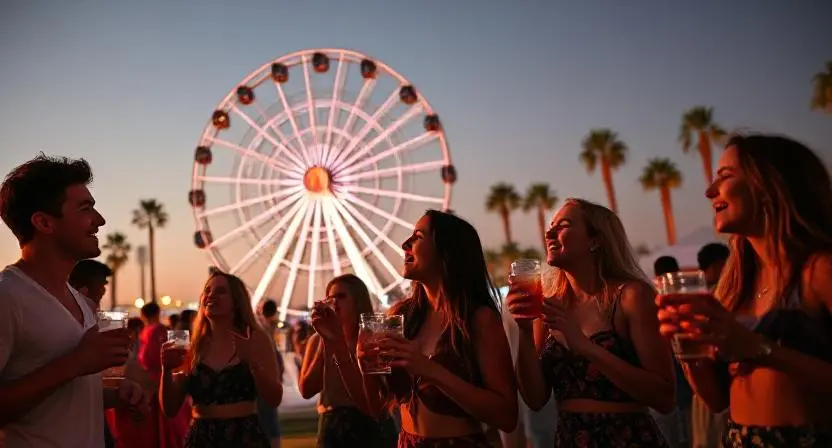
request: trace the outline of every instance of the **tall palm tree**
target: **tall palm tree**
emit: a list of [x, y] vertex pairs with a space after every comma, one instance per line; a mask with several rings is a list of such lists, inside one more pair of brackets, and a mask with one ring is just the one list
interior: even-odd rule
[[156, 287], [155, 264], [155, 229], [163, 227], [168, 220], [168, 215], [164, 208], [163, 204], [154, 199], [140, 200], [139, 208], [133, 211], [133, 216], [132, 223], [142, 229], [148, 228], [149, 265], [150, 267], [150, 284], [151, 302], [157, 301]]
[[665, 158], [650, 159], [639, 180], [645, 190], [649, 191], [655, 189], [659, 190], [664, 216], [666, 227], [668, 245], [675, 245], [676, 241], [676, 231], [671, 200], [671, 189], [677, 188], [681, 185], [682, 179], [682, 175], [673, 162]]
[[619, 139], [617, 133], [605, 128], [592, 129], [582, 142], [583, 150], [579, 156], [589, 173], [593, 172], [600, 163], [602, 177], [606, 190], [610, 207], [614, 212], [618, 212], [617, 203], [612, 178], [612, 171], [623, 165], [626, 161], [626, 155], [628, 151], [626, 144]]
[[816, 73], [813, 78], [813, 94], [810, 106], [812, 110], [820, 110], [828, 113], [832, 113], [832, 59], [826, 62], [824, 71]]
[[486, 206], [487, 210], [498, 214], [502, 221], [507, 245], [513, 242], [511, 229], [510, 216], [511, 212], [519, 208], [520, 204], [520, 197], [513, 186], [502, 182], [492, 186], [490, 193], [486, 201]]
[[102, 247], [109, 252], [106, 257], [106, 262], [112, 271], [112, 277], [110, 287], [111, 309], [115, 308], [117, 302], [116, 298], [117, 278], [117, 274], [120, 269], [127, 261], [131, 250], [131, 246], [127, 241], [126, 236], [120, 232], [111, 233], [106, 236], [106, 242]]
[[720, 126], [714, 122], [713, 115], [713, 107], [697, 106], [686, 111], [683, 115], [678, 138], [682, 146], [683, 152], [687, 153], [692, 149], [694, 136], [696, 137], [697, 145], [700, 156], [702, 160], [706, 183], [709, 185], [713, 182], [713, 160], [712, 148], [714, 144], [722, 144], [726, 135], [726, 131]]
[[534, 209], [537, 213], [537, 217], [540, 235], [543, 241], [543, 247], [546, 247], [545, 239], [546, 225], [546, 213], [554, 208], [558, 202], [558, 198], [555, 192], [550, 190], [550, 186], [545, 183], [535, 183], [529, 187], [524, 198], [523, 208], [526, 213]]

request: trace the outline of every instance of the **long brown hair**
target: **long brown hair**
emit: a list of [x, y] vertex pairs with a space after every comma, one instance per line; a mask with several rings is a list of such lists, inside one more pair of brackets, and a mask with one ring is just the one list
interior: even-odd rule
[[[215, 270], [208, 277], [205, 286], [215, 278], [220, 277], [226, 279], [233, 305], [234, 315], [232, 319], [232, 327], [241, 334], [248, 332], [262, 331], [256, 319], [251, 305], [250, 296], [242, 280], [234, 275]], [[192, 331], [189, 351], [186, 357], [185, 365], [192, 369], [199, 363], [204, 350], [212, 334], [210, 321], [205, 314], [204, 300], [200, 296], [199, 307]], [[204, 296], [205, 285], [202, 293]]]
[[[776, 285], [770, 285], [779, 298], [793, 285], [804, 263], [814, 252], [832, 249], [832, 186], [829, 175], [823, 163], [814, 152], [804, 145], [787, 137], [772, 135], [732, 136], [725, 148], [734, 147], [738, 156], [740, 167], [748, 184], [750, 196], [754, 201], [752, 212], [764, 221], [764, 236], [774, 244], [769, 245], [775, 253], [766, 255], [775, 262]], [[729, 310], [735, 311], [752, 298], [759, 266], [754, 252], [746, 238], [741, 235], [733, 235], [730, 240], [731, 251], [716, 289], [715, 294]]]
[[[603, 286], [602, 302], [605, 307], [609, 307], [614, 295], [611, 290], [611, 284], [629, 281], [635, 281], [650, 285], [647, 277], [638, 264], [622, 223], [616, 214], [604, 206], [583, 199], [569, 198], [564, 201], [563, 207], [574, 206], [580, 210], [587, 228], [588, 236], [598, 238], [599, 244], [594, 253], [596, 260], [596, 270]], [[544, 275], [544, 288], [546, 288], [546, 295], [561, 298], [569, 306], [574, 299], [574, 293], [564, 271], [560, 269], [553, 269]]]
[[369, 291], [365, 283], [358, 277], [352, 274], [346, 274], [336, 277], [329, 281], [325, 289], [328, 295], [330, 287], [337, 285], [344, 285], [355, 302], [355, 308], [356, 312], [355, 321], [350, 323], [352, 327], [358, 328], [359, 322], [359, 315], [367, 313], [374, 313]]
[[[470, 372], [475, 372], [476, 361], [471, 338], [471, 332], [474, 315], [479, 308], [485, 307], [499, 313], [497, 305], [498, 292], [494, 287], [488, 272], [481, 241], [475, 228], [468, 222], [452, 214], [428, 209], [430, 233], [438, 256], [442, 291], [439, 307], [446, 320], [442, 329], [450, 332], [450, 349], [462, 357]], [[430, 306], [424, 287], [418, 282], [413, 282], [411, 296], [391, 306], [390, 314], [404, 314], [404, 331], [406, 339], [413, 339], [423, 323]]]

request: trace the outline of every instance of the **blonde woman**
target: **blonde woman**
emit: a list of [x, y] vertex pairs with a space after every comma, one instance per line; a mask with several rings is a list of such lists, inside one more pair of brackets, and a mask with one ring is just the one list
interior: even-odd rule
[[308, 399], [319, 393], [318, 410], [320, 415], [318, 429], [318, 446], [329, 448], [346, 447], [395, 447], [397, 435], [393, 421], [388, 415], [378, 419], [374, 418], [366, 398], [361, 394], [354, 399], [344, 381], [353, 380], [353, 390], [363, 387], [362, 379], [357, 376], [351, 377], [348, 371], [342, 372], [335, 360], [335, 352], [347, 351], [353, 358], [358, 339], [360, 314], [374, 312], [368, 289], [361, 279], [351, 273], [332, 279], [326, 287], [327, 302], [317, 302], [311, 314], [311, 323], [317, 332], [309, 338], [299, 380], [299, 389], [303, 397]]
[[537, 410], [546, 404], [552, 392], [558, 406], [556, 447], [664, 447], [668, 446], [647, 409], [653, 408], [667, 414], [674, 408], [674, 381], [671, 351], [668, 342], [659, 336], [654, 300], [656, 293], [635, 260], [622, 224], [616, 215], [607, 208], [579, 199], [568, 199], [554, 217], [546, 234], [547, 263], [554, 267], [551, 290], [539, 318], [526, 319], [534, 305], [524, 290], [513, 286], [507, 297], [508, 308], [517, 321], [520, 331], [518, 358], [516, 366], [521, 395], [530, 408]]
[[249, 295], [242, 281], [236, 276], [215, 271], [205, 284], [188, 352], [169, 343], [162, 346], [162, 380], [159, 393], [162, 409], [167, 416], [177, 412], [187, 394], [193, 401], [193, 421], [186, 439], [185, 447], [210, 447], [214, 448], [235, 447], [270, 448], [270, 440], [261, 428], [256, 413], [256, 397], [260, 397], [269, 405], [275, 407], [282, 401], [283, 390], [273, 349], [267, 334], [257, 324], [250, 303]]

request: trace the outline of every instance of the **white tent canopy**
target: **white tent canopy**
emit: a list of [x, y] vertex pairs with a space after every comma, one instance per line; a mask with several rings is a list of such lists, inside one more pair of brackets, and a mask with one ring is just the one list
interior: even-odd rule
[[653, 250], [650, 254], [643, 256], [639, 259], [639, 265], [649, 277], [653, 277], [653, 264], [658, 257], [665, 256], [670, 256], [675, 257], [681, 268], [690, 267], [697, 267], [697, 253], [704, 245], [715, 242], [720, 243], [725, 243], [721, 236], [716, 234], [713, 228], [709, 227], [703, 227], [680, 239], [676, 245], [663, 247]]

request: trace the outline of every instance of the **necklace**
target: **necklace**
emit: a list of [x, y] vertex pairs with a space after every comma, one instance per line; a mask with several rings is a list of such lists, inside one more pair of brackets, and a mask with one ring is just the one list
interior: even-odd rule
[[762, 299], [763, 296], [769, 291], [769, 287], [764, 287], [756, 294], [756, 298], [758, 299]]

